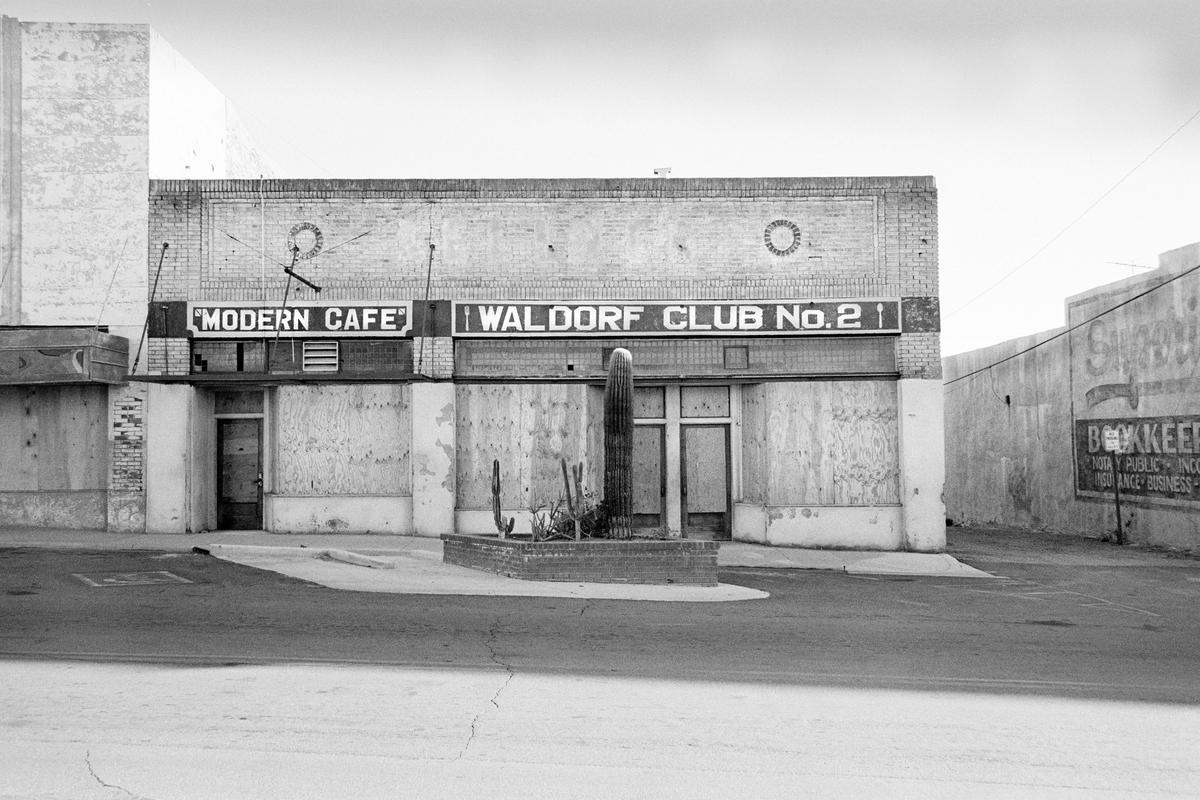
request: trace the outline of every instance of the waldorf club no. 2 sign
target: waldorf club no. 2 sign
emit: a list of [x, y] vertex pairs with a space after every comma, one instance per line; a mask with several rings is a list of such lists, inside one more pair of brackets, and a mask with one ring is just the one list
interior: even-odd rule
[[228, 301], [224, 302], [188, 302], [188, 329], [192, 336], [201, 338], [324, 337], [402, 337], [411, 334], [412, 301], [357, 301], [325, 302], [299, 301], [273, 306], [254, 301]]
[[454, 302], [453, 307], [453, 335], [459, 337], [572, 336], [736, 336], [835, 334], [883, 334], [900, 332], [900, 300], [893, 299], [780, 301], [668, 301], [595, 303], [547, 301]]

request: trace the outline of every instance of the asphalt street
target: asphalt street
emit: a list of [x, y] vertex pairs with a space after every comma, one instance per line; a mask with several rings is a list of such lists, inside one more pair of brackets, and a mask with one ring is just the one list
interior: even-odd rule
[[[1001, 577], [991, 581], [891, 576], [854, 576], [818, 571], [743, 569], [722, 571], [721, 581], [768, 591], [769, 599], [736, 603], [697, 604], [529, 598], [370, 594], [333, 590], [200, 555], [130, 551], [94, 553], [36, 549], [0, 551], [0, 655], [178, 663], [335, 662], [470, 667], [494, 665], [498, 657], [513, 668], [643, 676], [869, 686], [915, 685], [964, 689], [1000, 686], [1012, 691], [1192, 702], [1200, 698], [1200, 562], [1117, 548], [1097, 542], [1065, 543], [1066, 551], [1032, 559], [1028, 550], [1007, 554], [980, 535], [974, 552], [967, 541], [958, 557]], [[94, 588], [75, 576], [165, 570], [190, 582]]]
[[[0, 739], [0, 758], [26, 766], [4, 796], [93, 797], [331, 796], [330, 776], [375, 775], [359, 787], [359, 796], [385, 796], [404, 781], [414, 796], [445, 796], [505, 776], [496, 796], [644, 796], [636, 788], [676, 786], [705, 797], [751, 788], [760, 797], [801, 789], [838, 796], [1188, 796], [1200, 793], [1200, 561], [1095, 542], [951, 531], [951, 553], [995, 579], [847, 575], [835, 572], [758, 569], [725, 570], [720, 580], [770, 592], [768, 599], [725, 603], [644, 603], [625, 601], [387, 594], [338, 591], [201, 555], [144, 551], [89, 552], [22, 548], [0, 551]], [[164, 571], [186, 582], [105, 586], [105, 576]], [[170, 775], [201, 773], [214, 757], [227, 764], [226, 783], [181, 784]]]

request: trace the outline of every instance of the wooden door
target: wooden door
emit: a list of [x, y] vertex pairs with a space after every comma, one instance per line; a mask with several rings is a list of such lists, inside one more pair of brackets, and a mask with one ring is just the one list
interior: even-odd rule
[[683, 535], [687, 538], [726, 539], [730, 538], [730, 493], [729, 426], [721, 424], [681, 425], [681, 482]]
[[219, 419], [218, 424], [218, 527], [222, 529], [257, 530], [262, 529], [262, 425], [260, 419]]
[[664, 426], [660, 425], [637, 425], [634, 429], [632, 474], [633, 491], [632, 502], [632, 528], [662, 532], [665, 528], [665, 493], [666, 487]]

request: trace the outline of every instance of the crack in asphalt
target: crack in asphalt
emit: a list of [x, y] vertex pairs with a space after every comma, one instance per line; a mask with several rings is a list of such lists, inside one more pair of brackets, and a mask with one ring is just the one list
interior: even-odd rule
[[90, 754], [90, 750], [85, 750], [85, 764], [90, 775], [104, 788], [117, 790], [136, 800], [150, 800], [141, 795], [138, 795], [119, 785], [115, 784], [111, 784], [103, 780], [96, 772], [91, 761]]
[[[495, 642], [500, 623], [497, 619], [488, 632], [488, 637], [484, 643], [488, 650], [489, 658], [496, 664], [504, 668], [507, 673], [506, 678], [489, 700], [491, 706], [498, 710], [500, 706], [498, 701], [500, 696], [515, 677], [515, 671], [511, 665], [501, 659], [496, 651]], [[470, 732], [464, 745], [454, 760], [458, 760], [462, 758], [470, 747], [476, 737], [478, 724], [488, 709], [485, 707], [474, 716], [470, 724]]]

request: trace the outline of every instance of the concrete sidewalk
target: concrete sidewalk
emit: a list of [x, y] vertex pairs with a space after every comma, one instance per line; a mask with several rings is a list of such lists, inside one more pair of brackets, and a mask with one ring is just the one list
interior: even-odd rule
[[[525, 581], [442, 563], [440, 539], [410, 536], [337, 534], [277, 534], [258, 531], [230, 531], [195, 534], [123, 534], [95, 531], [0, 529], [0, 547], [40, 547], [66, 549], [127, 549], [187, 552], [197, 546], [220, 558], [342, 590], [412, 594], [431, 594], [574, 597], [578, 598], [702, 602], [760, 599], [768, 596], [763, 592], [729, 584], [712, 587], [661, 586]], [[823, 569], [855, 574], [878, 574], [962, 577], [992, 577], [987, 573], [963, 564], [948, 554], [810, 550], [728, 542], [721, 545], [717, 562], [722, 567], [752, 567], [766, 569]]]

